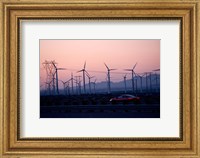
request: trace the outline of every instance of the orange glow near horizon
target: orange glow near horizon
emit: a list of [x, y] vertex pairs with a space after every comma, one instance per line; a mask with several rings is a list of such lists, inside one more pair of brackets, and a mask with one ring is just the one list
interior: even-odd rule
[[40, 40], [40, 85], [44, 84], [46, 76], [46, 72], [42, 64], [46, 60], [54, 60], [58, 63], [57, 66], [59, 68], [66, 68], [67, 70], [58, 71], [59, 80], [67, 81], [71, 76], [71, 72], [75, 76], [82, 75], [82, 73], [77, 73], [77, 71], [83, 69], [84, 62], [86, 61], [86, 69], [90, 75], [97, 79], [97, 82], [105, 81], [107, 70], [104, 64], [105, 63], [111, 68], [118, 69], [111, 72], [111, 78], [112, 82], [117, 82], [123, 80], [123, 75], [128, 73], [127, 79], [131, 78], [130, 72], [124, 71], [124, 69], [132, 69], [137, 61], [137, 65], [134, 72], [138, 73], [151, 72], [152, 70], [160, 68], [160, 40]]

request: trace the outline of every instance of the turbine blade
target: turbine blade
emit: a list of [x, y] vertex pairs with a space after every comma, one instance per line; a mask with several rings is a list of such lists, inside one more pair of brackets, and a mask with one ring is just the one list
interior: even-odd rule
[[155, 71], [160, 71], [160, 69], [154, 69], [156, 70], [152, 70]]
[[137, 64], [137, 61], [133, 68], [133, 70], [134, 70]]
[[83, 71], [84, 70], [80, 70], [78, 71], [76, 72], [78, 73]]
[[84, 70], [86, 67], [86, 60], [84, 64]]
[[126, 71], [132, 71], [132, 69], [123, 69]]
[[114, 70], [118, 70], [116, 69], [110, 69], [110, 71]]
[[52, 61], [53, 66], [57, 69], [57, 68], [54, 62]]
[[90, 77], [89, 73], [85, 70], [87, 76]]
[[109, 71], [109, 69], [108, 67], [105, 62], [104, 64]]
[[57, 70], [68, 70], [65, 68], [57, 68]]
[[69, 81], [65, 81], [67, 82], [71, 81], [71, 79], [67, 80]]
[[86, 75], [89, 79], [90, 77], [88, 73], [87, 72]]

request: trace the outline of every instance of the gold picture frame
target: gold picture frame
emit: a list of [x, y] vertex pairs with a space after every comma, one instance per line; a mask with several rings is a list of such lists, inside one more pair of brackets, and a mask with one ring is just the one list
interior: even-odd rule
[[[199, 31], [200, 27], [199, 16], [200, 4], [198, 0], [185, 1], [179, 0], [166, 1], [160, 0], [155, 1], [137, 0], [136, 1], [130, 0], [126, 1], [118, 0], [114, 1], [112, 0], [104, 1], [92, 0], [80, 1], [76, 0], [72, 1], [61, 1], [43, 0], [39, 1], [27, 0], [22, 1], [14, 0], [4, 0], [0, 2], [1, 9], [0, 24], [1, 37], [0, 44], [0, 75], [0, 132], [1, 136], [0, 153], [0, 157], [200, 157], [200, 137], [199, 128], [200, 124], [199, 111], [199, 82], [200, 62], [199, 64], [200, 35]], [[62, 139], [53, 138], [23, 139], [19, 137], [19, 107], [19, 65], [20, 37], [19, 33], [20, 27], [20, 20], [29, 19], [83, 19], [81, 18], [92, 19], [106, 19], [111, 18], [116, 20], [125, 18], [129, 19], [133, 18], [137, 19], [163, 19], [161, 20], [178, 19], [181, 21], [181, 72], [181, 102], [182, 106], [181, 111], [182, 116], [180, 122], [182, 129], [180, 135], [181, 137], [176, 139], [166, 138], [153, 139], [143, 138], [134, 139], [118, 138], [113, 139], [101, 138], [94, 139], [86, 138], [74, 138]]]

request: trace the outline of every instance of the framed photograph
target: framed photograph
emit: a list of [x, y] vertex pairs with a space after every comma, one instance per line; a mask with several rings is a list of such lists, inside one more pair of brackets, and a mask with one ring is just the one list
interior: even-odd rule
[[[147, 40], [99, 40], [95, 39], [79, 40], [69, 40], [59, 39], [47, 40], [41, 39], [40, 42], [40, 118], [160, 118], [160, 40], [151, 39]], [[111, 64], [119, 69], [111, 68], [106, 64], [108, 61], [110, 66]], [[148, 60], [150, 56], [152, 60]], [[83, 65], [84, 58], [86, 60]], [[128, 66], [128, 70], [124, 68]], [[133, 60], [137, 61], [134, 64]], [[139, 61], [141, 65], [139, 68]]]
[[1, 37], [0, 44], [1, 50], [0, 83], [0, 132], [1, 144], [0, 157], [7, 157], [200, 157], [199, 152], [200, 141], [199, 134], [199, 57], [199, 11], [199, 1], [133, 1], [110, 1], [106, 2], [93, 0], [85, 1], [52, 1], [48, 0], [37, 2], [31, 0], [19, 1], [5, 1], [1, 2]]

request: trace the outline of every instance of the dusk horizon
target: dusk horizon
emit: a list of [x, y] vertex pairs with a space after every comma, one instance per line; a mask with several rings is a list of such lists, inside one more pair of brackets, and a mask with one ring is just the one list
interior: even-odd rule
[[[59, 80], [62, 81], [66, 81], [70, 79], [73, 73], [73, 77], [78, 76], [82, 77], [83, 73], [77, 73], [77, 71], [82, 70], [86, 62], [86, 69], [90, 76], [93, 76], [92, 81], [97, 80], [96, 82], [102, 82], [106, 81], [107, 68], [106, 68], [105, 64], [111, 69], [116, 69], [110, 73], [112, 83], [113, 82], [118, 82], [123, 81], [123, 76], [127, 74], [127, 79], [131, 79], [131, 72], [123, 70], [126, 69], [132, 69], [135, 64], [137, 63], [135, 70], [137, 74], [142, 74], [145, 72], [150, 72], [156, 69], [160, 69], [160, 40], [40, 40], [40, 86], [44, 85], [46, 81], [46, 72], [43, 63], [46, 61], [55, 61], [58, 68], [64, 68], [67, 70], [58, 71]], [[63, 83], [59, 82], [59, 85], [62, 89], [62, 84]], [[88, 83], [88, 79], [86, 78], [86, 79]]]

